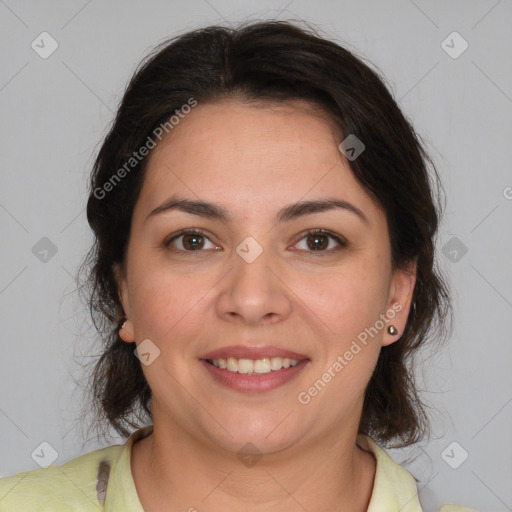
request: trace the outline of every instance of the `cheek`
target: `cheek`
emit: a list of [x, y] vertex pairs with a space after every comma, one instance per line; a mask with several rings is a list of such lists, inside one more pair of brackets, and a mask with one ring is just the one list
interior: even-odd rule
[[[148, 337], [162, 343], [169, 339], [173, 339], [173, 344], [179, 344], [178, 340], [185, 336], [187, 331], [194, 332], [201, 323], [201, 310], [212, 301], [209, 294], [218, 280], [218, 276], [201, 274], [197, 276], [194, 272], [180, 273], [160, 264], [151, 265], [148, 261], [145, 265], [141, 265], [132, 281], [132, 299], [134, 306], [134, 324], [136, 328], [136, 338], [140, 339]], [[178, 331], [181, 337], [175, 336]]]
[[347, 266], [342, 269], [313, 277], [309, 276], [298, 281], [298, 295], [309, 309], [324, 323], [331, 335], [344, 339], [358, 334], [361, 330], [374, 324], [385, 307], [387, 294], [386, 283], [383, 274], [376, 265], [370, 265], [362, 266], [354, 265], [351, 267]]
[[173, 278], [164, 271], [156, 272], [142, 269], [132, 281], [132, 291], [135, 325], [144, 336], [159, 336], [164, 331], [165, 327], [169, 328], [184, 314], [188, 304], [192, 300], [193, 288], [180, 285], [179, 279]]
[[319, 350], [315, 351], [315, 358], [312, 373], [305, 386], [299, 390], [302, 394], [299, 399], [309, 398], [322, 415], [333, 422], [342, 421], [348, 410], [356, 410], [374, 369], [380, 352], [382, 331], [376, 332], [371, 329], [376, 323], [385, 306], [385, 281], [375, 271], [351, 272], [347, 270], [316, 281], [317, 286], [305, 282], [301, 294], [308, 309], [314, 313], [310, 317], [317, 316], [323, 325], [323, 330], [318, 332], [315, 341]]

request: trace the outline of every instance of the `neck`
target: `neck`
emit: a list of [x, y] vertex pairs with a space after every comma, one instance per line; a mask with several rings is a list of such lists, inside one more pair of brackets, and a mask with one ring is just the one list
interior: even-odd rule
[[132, 445], [132, 472], [141, 503], [146, 512], [198, 511], [202, 512], [243, 509], [259, 512], [288, 512], [292, 510], [366, 512], [371, 498], [375, 471], [375, 460], [373, 456], [356, 446], [356, 431], [346, 435], [325, 436], [278, 453], [264, 455], [259, 459], [241, 459], [235, 454], [214, 446], [207, 446], [176, 426], [160, 425], [155, 421], [153, 434]]

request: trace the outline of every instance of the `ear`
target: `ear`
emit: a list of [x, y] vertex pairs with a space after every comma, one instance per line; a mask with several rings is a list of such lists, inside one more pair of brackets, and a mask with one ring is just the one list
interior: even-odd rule
[[119, 264], [115, 263], [113, 266], [113, 270], [115, 278], [117, 284], [118, 296], [125, 314], [126, 321], [123, 327], [119, 329], [119, 336], [123, 341], [130, 342], [135, 342], [135, 337], [133, 328], [133, 324], [130, 318], [130, 310], [129, 297], [126, 276]]
[[[387, 346], [394, 342], [399, 340], [406, 327], [408, 317], [411, 306], [413, 293], [416, 281], [417, 271], [417, 260], [413, 259], [406, 268], [396, 270], [393, 275], [390, 286], [389, 298], [387, 307], [386, 316], [389, 320], [386, 327], [382, 341], [382, 346]], [[392, 335], [386, 330], [389, 325], [394, 325], [399, 332], [396, 334]]]

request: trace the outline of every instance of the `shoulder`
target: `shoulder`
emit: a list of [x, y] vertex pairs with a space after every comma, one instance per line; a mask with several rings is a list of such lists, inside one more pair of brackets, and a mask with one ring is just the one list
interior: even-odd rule
[[453, 504], [446, 504], [440, 508], [439, 512], [480, 512], [475, 509], [472, 509], [457, 505]]
[[123, 445], [114, 445], [79, 456], [60, 466], [54, 465], [21, 473], [8, 477], [0, 479], [0, 512], [22, 512], [27, 511], [34, 512], [51, 510], [56, 512], [72, 510], [78, 512], [84, 512], [101, 510], [97, 499], [96, 483], [99, 463], [104, 460], [111, 462], [117, 459], [122, 449]]
[[[357, 443], [359, 447], [372, 453], [376, 459], [376, 471], [374, 481], [375, 481], [372, 495], [368, 510], [368, 512], [377, 512], [381, 510], [383, 503], [389, 504], [387, 510], [407, 512], [422, 512], [423, 508], [419, 500], [416, 478], [403, 467], [393, 460], [389, 454], [374, 440], [370, 436], [364, 435], [359, 435], [357, 439]], [[445, 504], [439, 508], [439, 512], [480, 512], [476, 510], [453, 504]]]

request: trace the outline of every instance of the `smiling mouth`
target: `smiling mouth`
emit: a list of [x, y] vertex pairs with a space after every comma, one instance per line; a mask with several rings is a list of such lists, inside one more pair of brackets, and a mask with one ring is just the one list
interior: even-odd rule
[[234, 373], [238, 373], [248, 375], [260, 375], [283, 370], [296, 366], [300, 361], [296, 359], [277, 357], [266, 357], [258, 359], [247, 359], [241, 358], [239, 359], [232, 357], [227, 358], [208, 359], [204, 360], [211, 365], [223, 370]]

